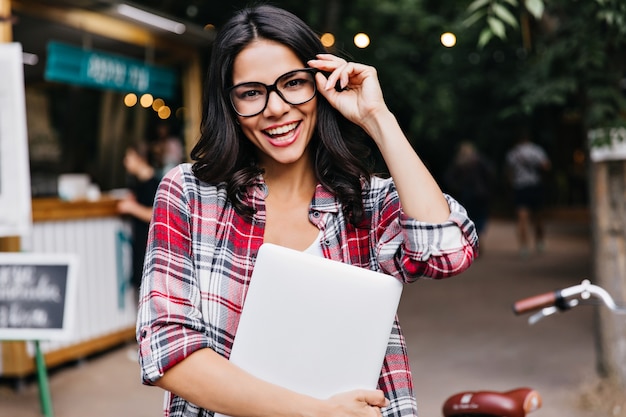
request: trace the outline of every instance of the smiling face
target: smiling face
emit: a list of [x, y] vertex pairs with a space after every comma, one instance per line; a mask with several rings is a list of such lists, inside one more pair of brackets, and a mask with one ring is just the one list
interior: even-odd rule
[[[266, 166], [276, 164], [293, 164], [300, 161], [308, 162], [307, 149], [315, 128], [317, 116], [316, 105], [317, 101], [315, 97], [306, 103], [295, 105], [288, 104], [275, 92], [270, 92], [266, 108], [260, 113], [251, 117], [236, 116], [244, 134], [259, 150], [259, 159], [262, 166]], [[291, 49], [277, 42], [266, 40], [258, 40], [251, 43], [239, 53], [235, 59], [233, 67], [233, 84], [237, 85], [242, 83], [255, 82], [271, 85], [282, 75], [294, 70], [305, 68], [304, 64]]]

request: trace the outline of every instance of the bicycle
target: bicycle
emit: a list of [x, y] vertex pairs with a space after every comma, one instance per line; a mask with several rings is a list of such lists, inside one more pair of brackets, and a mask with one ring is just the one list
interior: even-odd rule
[[[538, 391], [528, 387], [521, 387], [506, 392], [490, 391], [465, 391], [454, 394], [445, 401], [443, 407], [443, 417], [524, 417], [528, 414], [540, 408], [542, 400]], [[528, 319], [528, 323], [532, 325], [547, 317], [557, 313], [566, 311], [581, 305], [603, 305], [616, 314], [626, 314], [626, 307], [618, 306], [610, 294], [600, 286], [593, 284], [588, 280], [583, 280], [580, 284], [533, 296], [516, 301], [512, 306], [514, 314], [519, 315], [535, 312]]]

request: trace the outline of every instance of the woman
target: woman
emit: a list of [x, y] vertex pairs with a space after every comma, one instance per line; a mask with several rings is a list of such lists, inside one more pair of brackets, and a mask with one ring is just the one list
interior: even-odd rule
[[[326, 53], [316, 34], [294, 15], [272, 6], [260, 6], [240, 11], [220, 31], [213, 47], [207, 83], [200, 139], [191, 154], [194, 164], [182, 164], [168, 173], [161, 184], [155, 203], [144, 273], [137, 330], [144, 383], [163, 387], [167, 392], [165, 416], [210, 416], [212, 411], [234, 416], [381, 416], [417, 415], [405, 343], [396, 320], [377, 389], [342, 393], [326, 400], [319, 400], [260, 381], [227, 361], [257, 252], [262, 243], [269, 242], [390, 274], [407, 283], [422, 277], [440, 278], [460, 273], [470, 265], [476, 255], [477, 235], [462, 206], [443, 194], [407, 140], [385, 104], [374, 69]], [[366, 164], [369, 139], [353, 132], [355, 126], [372, 138], [382, 155], [394, 180], [374, 177]]]

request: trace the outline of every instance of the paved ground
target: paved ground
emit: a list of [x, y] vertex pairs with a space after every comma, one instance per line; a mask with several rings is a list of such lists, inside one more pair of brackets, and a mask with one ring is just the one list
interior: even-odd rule
[[[596, 391], [598, 379], [594, 368], [593, 313], [591, 308], [583, 308], [549, 318], [533, 326], [527, 324], [525, 317], [515, 317], [511, 311], [511, 305], [516, 299], [574, 284], [589, 276], [591, 265], [588, 227], [584, 223], [552, 221], [549, 225], [546, 252], [523, 260], [517, 255], [513, 224], [507, 221], [493, 221], [483, 239], [484, 253], [469, 271], [458, 277], [440, 282], [422, 281], [405, 288], [399, 313], [408, 342], [421, 417], [441, 417], [441, 405], [450, 394], [460, 390], [506, 390], [521, 386], [530, 386], [539, 390], [544, 400], [544, 407], [532, 415], [539, 417], [591, 417], [626, 416], [626, 394], [599, 395]], [[55, 417], [155, 417], [161, 415], [162, 393], [157, 389], [139, 385], [137, 364], [128, 358], [131, 344], [50, 372], [50, 383]], [[35, 417], [41, 415], [36, 382], [29, 382], [18, 392], [9, 384], [0, 384], [0, 417]]]

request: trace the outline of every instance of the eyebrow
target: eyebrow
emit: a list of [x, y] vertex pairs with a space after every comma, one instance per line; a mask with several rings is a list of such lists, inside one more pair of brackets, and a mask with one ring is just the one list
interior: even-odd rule
[[241, 85], [246, 84], [254, 83], [255, 84], [259, 84], [267, 86], [271, 86], [271, 85], [275, 84], [278, 79], [292, 72], [304, 70], [312, 72], [317, 72], [317, 70], [313, 68], [309, 67], [303, 67], [301, 68], [295, 68], [291, 70], [289, 70], [276, 77], [272, 83], [264, 83], [260, 81], [249, 81], [233, 82], [232, 86], [228, 88], [230, 88]]

